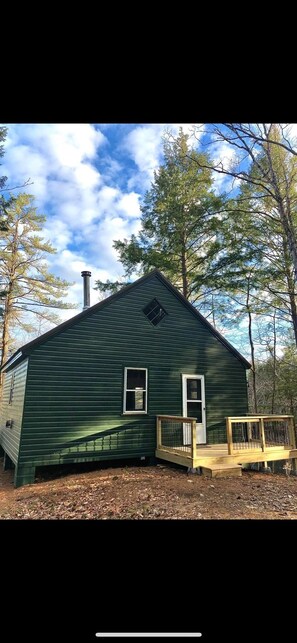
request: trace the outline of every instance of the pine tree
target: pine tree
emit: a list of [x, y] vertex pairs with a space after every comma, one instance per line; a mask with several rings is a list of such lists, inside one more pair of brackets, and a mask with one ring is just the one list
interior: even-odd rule
[[[223, 198], [215, 195], [212, 189], [213, 181], [211, 171], [197, 168], [196, 160], [203, 162], [208, 157], [190, 149], [189, 136], [180, 129], [178, 139], [172, 141], [168, 135], [163, 141], [164, 163], [155, 173], [151, 188], [145, 195], [141, 209], [141, 231], [137, 236], [133, 235], [130, 240], [113, 242], [125, 270], [125, 279], [129, 278], [134, 271], [143, 274], [154, 268], [160, 269], [182, 292], [194, 304], [202, 294], [203, 288], [198, 291], [194, 284], [195, 277], [218, 251], [217, 231], [220, 224], [220, 215], [224, 202]], [[103, 291], [111, 288], [111, 284], [104, 284], [97, 282], [97, 288]], [[187, 158], [187, 153], [191, 151], [191, 158]]]
[[[4, 146], [3, 144], [6, 138], [7, 132], [7, 128], [2, 126], [0, 126], [0, 158], [3, 157], [4, 153]], [[6, 182], [7, 178], [8, 177], [2, 176], [0, 176], [0, 191], [2, 190]]]
[[2, 348], [1, 365], [6, 362], [9, 355], [9, 347], [12, 340], [12, 335], [14, 327], [20, 327], [28, 330], [28, 326], [24, 320], [25, 313], [32, 313], [38, 317], [52, 322], [57, 323], [57, 316], [52, 314], [53, 309], [65, 309], [74, 308], [75, 306], [63, 302], [70, 284], [48, 272], [47, 265], [47, 256], [56, 252], [51, 244], [38, 235], [45, 221], [45, 216], [38, 214], [34, 205], [34, 197], [23, 193], [14, 198], [7, 210], [7, 228], [2, 234], [0, 253], [0, 275], [1, 281], [4, 285], [6, 292], [2, 333]]

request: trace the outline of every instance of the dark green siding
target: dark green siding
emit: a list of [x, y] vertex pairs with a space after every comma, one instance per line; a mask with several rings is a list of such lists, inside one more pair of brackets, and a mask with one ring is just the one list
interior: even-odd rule
[[[91, 459], [107, 459], [138, 456], [153, 455], [155, 448], [155, 415], [160, 414], [182, 415], [182, 373], [205, 375], [207, 426], [208, 441], [216, 442], [223, 438], [225, 427], [224, 415], [243, 415], [247, 410], [246, 374], [244, 366], [175, 296], [157, 277], [153, 276], [94, 314], [85, 317], [76, 324], [35, 348], [30, 357], [19, 464], [20, 472], [28, 467], [53, 463], [74, 462]], [[148, 367], [148, 416], [122, 416], [123, 400], [123, 379], [125, 366]], [[141, 310], [156, 296], [168, 314], [157, 327], [151, 325]]]
[[[0, 442], [2, 447], [14, 464], [17, 464], [18, 458], [22, 423], [24, 400], [28, 360], [26, 360], [8, 373], [4, 373], [3, 382], [3, 394], [1, 402], [0, 429]], [[14, 393], [12, 403], [9, 404], [11, 381], [14, 374]], [[6, 420], [13, 420], [12, 427], [6, 427]]]

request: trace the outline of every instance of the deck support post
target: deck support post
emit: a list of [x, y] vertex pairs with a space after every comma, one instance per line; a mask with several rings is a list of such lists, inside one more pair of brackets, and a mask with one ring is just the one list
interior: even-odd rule
[[292, 466], [294, 474], [297, 475], [297, 459], [295, 458], [294, 458], [290, 461], [292, 462]]
[[296, 439], [294, 425], [294, 418], [292, 417], [291, 416], [288, 420], [288, 427], [290, 442], [291, 447], [294, 449], [296, 448]]
[[252, 431], [251, 422], [248, 422], [247, 425], [247, 435], [248, 441], [249, 443], [252, 439]]
[[194, 419], [192, 420], [191, 421], [191, 455], [193, 462], [193, 468], [194, 466], [194, 461], [196, 458], [196, 445], [197, 437], [196, 424], [196, 420]]
[[264, 420], [261, 416], [260, 418], [260, 431], [261, 447], [263, 452], [265, 451], [266, 447], [265, 435], [264, 424]]
[[157, 440], [157, 449], [161, 448], [162, 444], [161, 435], [161, 417], [160, 419], [158, 415], [156, 418]]
[[[289, 426], [288, 424], [290, 440], [292, 447], [292, 448], [296, 449], [296, 436], [294, 422], [294, 417], [292, 416], [289, 420]], [[292, 461], [292, 465], [294, 473], [297, 475], [297, 459], [293, 457]]]
[[226, 430], [227, 434], [228, 450], [228, 455], [233, 455], [233, 449], [232, 430], [232, 422], [230, 418], [228, 416], [226, 419]]

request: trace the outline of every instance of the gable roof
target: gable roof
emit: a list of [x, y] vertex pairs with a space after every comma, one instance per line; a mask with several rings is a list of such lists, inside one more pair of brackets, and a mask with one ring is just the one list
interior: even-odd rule
[[251, 368], [251, 364], [210, 324], [207, 320], [171, 283], [159, 270], [155, 269], [150, 272], [129, 285], [124, 287], [118, 292], [108, 297], [102, 301], [90, 307], [76, 315], [23, 346], [14, 353], [1, 368], [1, 370], [7, 370], [13, 364], [19, 363], [29, 355], [35, 348], [54, 336], [60, 333], [74, 325], [83, 318], [87, 317], [109, 305], [113, 301], [125, 295], [130, 290], [153, 277], [157, 277], [181, 302], [193, 315], [197, 317], [202, 324], [248, 369]]

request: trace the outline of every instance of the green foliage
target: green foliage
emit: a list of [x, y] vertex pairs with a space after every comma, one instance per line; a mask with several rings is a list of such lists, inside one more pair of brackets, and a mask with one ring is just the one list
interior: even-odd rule
[[112, 283], [109, 279], [105, 282], [103, 282], [99, 280], [96, 281], [96, 287], [93, 289], [98, 291], [108, 296], [109, 296], [118, 292], [124, 287], [128, 285], [129, 285], [130, 282], [117, 281], [113, 282]]
[[[10, 201], [4, 198], [4, 196], [0, 194], [0, 232], [5, 231], [7, 227], [6, 224], [7, 211], [7, 207]], [[7, 128], [2, 126], [0, 128], [0, 159], [4, 154], [4, 146], [3, 144], [6, 138], [7, 132]], [[7, 178], [6, 176], [0, 176], [0, 191], [4, 188]]]
[[[274, 413], [290, 414], [294, 414], [297, 422], [297, 389], [296, 385], [297, 373], [297, 353], [295, 345], [292, 343], [287, 345], [282, 355], [276, 358], [270, 357], [262, 363], [258, 361], [257, 368], [257, 386], [258, 392], [259, 412], [266, 413], [271, 413], [272, 398], [274, 398], [273, 409]], [[276, 386], [274, 388], [274, 382], [276, 382]]]
[[[0, 158], [3, 157], [4, 153], [4, 147], [3, 142], [5, 141], [7, 133], [7, 128], [2, 126], [0, 126]], [[3, 176], [1, 177], [0, 175], [0, 190], [3, 188], [7, 179], [7, 177]]]
[[128, 240], [113, 242], [125, 270], [125, 277], [130, 277], [135, 270], [140, 275], [147, 273], [150, 269], [159, 268], [193, 303], [201, 294], [195, 284], [195, 278], [209, 262], [209, 258], [218, 251], [217, 232], [220, 227], [220, 215], [224, 205], [224, 199], [215, 195], [212, 189], [213, 180], [210, 170], [199, 168], [196, 161], [204, 161], [207, 157], [190, 148], [188, 137], [181, 129], [176, 141], [167, 135], [163, 140], [164, 164], [154, 174], [154, 180], [150, 189], [145, 195], [141, 209], [141, 230], [138, 236], [134, 235]]
[[[288, 231], [284, 223], [284, 212], [291, 222], [290, 232], [293, 237], [297, 229], [296, 209], [297, 203], [296, 196], [297, 157], [281, 146], [263, 143], [242, 182], [237, 198], [229, 201], [221, 232], [222, 238], [221, 251], [215, 257], [208, 272], [200, 275], [197, 283], [214, 284], [222, 292], [226, 292], [226, 298], [236, 303], [239, 309], [239, 314], [244, 314], [248, 280], [250, 293], [249, 302], [249, 310], [258, 315], [270, 315], [272, 311], [277, 311], [278, 316], [284, 323], [296, 325], [294, 314], [296, 303], [296, 283], [294, 277], [294, 267]], [[269, 131], [270, 140], [281, 141], [279, 129], [275, 124]], [[234, 323], [239, 317], [232, 312], [232, 319]]]

